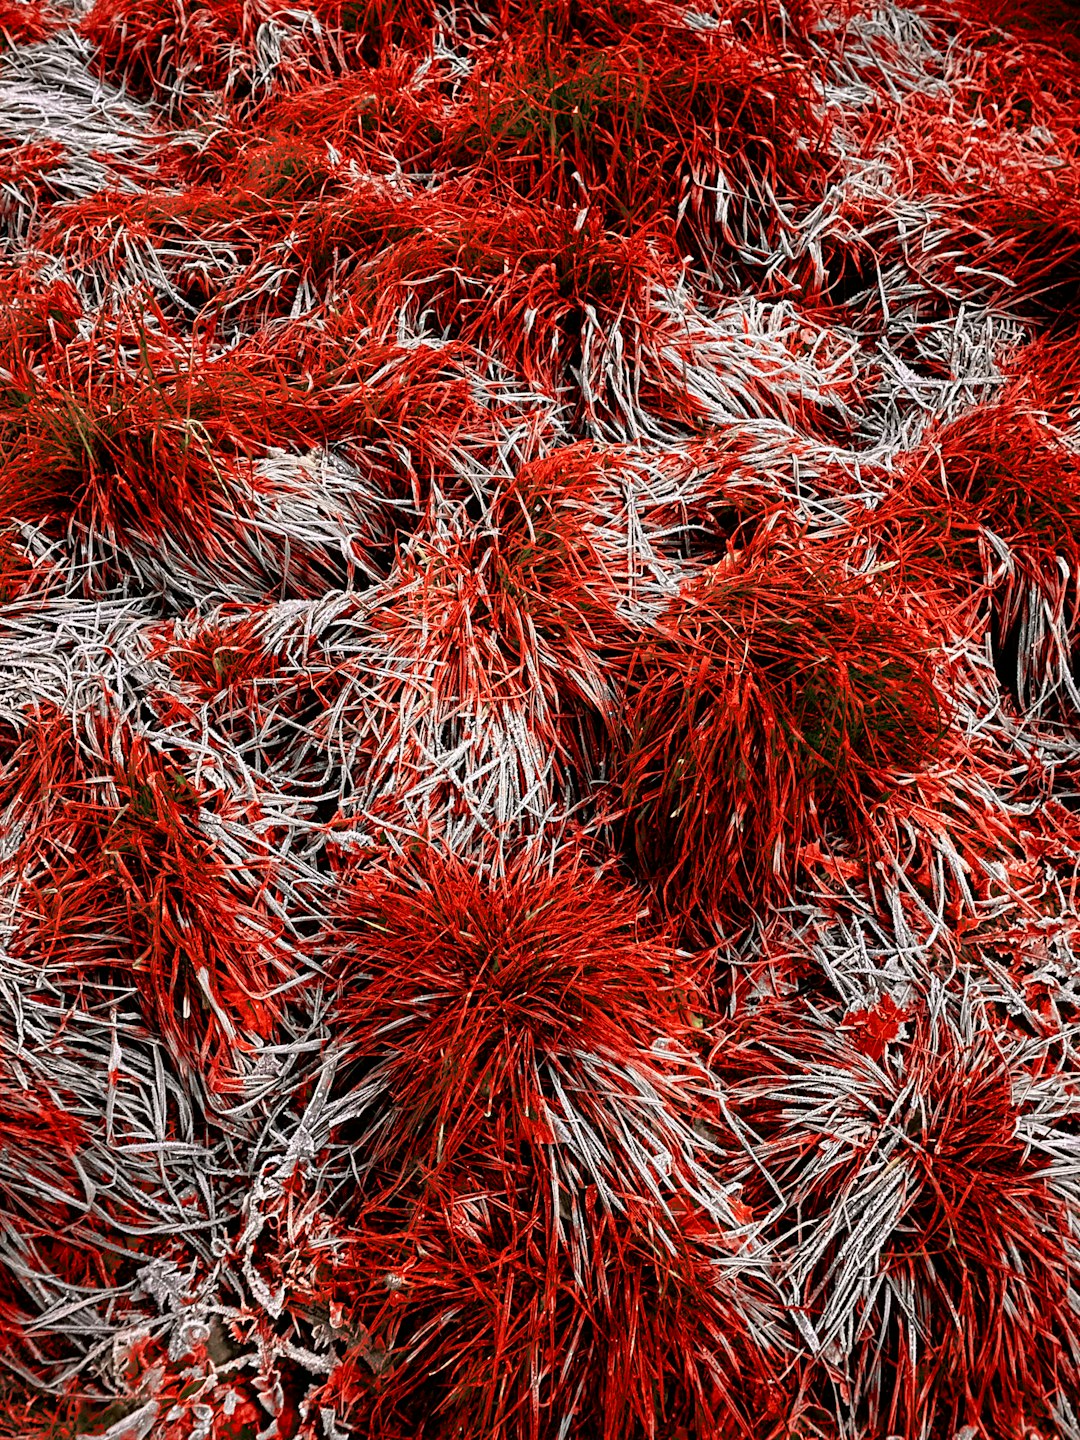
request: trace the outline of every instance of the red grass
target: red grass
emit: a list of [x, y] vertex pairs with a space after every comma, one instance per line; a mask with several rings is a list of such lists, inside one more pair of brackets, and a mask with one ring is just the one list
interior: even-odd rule
[[1038, 558], [1060, 553], [1073, 562], [1080, 556], [1080, 461], [1072, 450], [1064, 446], [1033, 411], [1008, 400], [999, 406], [971, 411], [950, 424], [930, 446], [925, 468], [926, 484], [943, 479], [946, 495], [969, 507], [983, 523], [1022, 552]]
[[424, 0], [320, 0], [306, 13], [264, 0], [202, 0], [165, 7], [146, 4], [144, 0], [96, 0], [81, 24], [81, 31], [93, 47], [98, 72], [139, 95], [151, 97], [180, 115], [213, 105], [221, 100], [247, 107], [263, 102], [276, 90], [290, 90], [353, 64], [371, 64], [391, 55], [401, 43], [424, 44], [432, 18]]
[[[447, 534], [410, 547], [397, 562], [392, 584], [366, 614], [359, 657], [340, 667], [339, 678], [347, 688], [335, 724], [346, 727], [330, 748], [348, 747], [350, 782], [359, 784], [369, 816], [396, 826], [475, 827], [496, 835], [497, 816], [517, 812], [522, 824], [536, 824], [549, 814], [553, 796], [581, 796], [596, 743], [600, 716], [611, 707], [611, 687], [603, 661], [591, 651], [587, 631], [570, 623], [572, 600], [582, 599], [587, 617], [602, 632], [612, 627], [613, 615], [601, 574], [584, 579], [579, 567], [591, 551], [588, 536], [567, 511], [556, 520], [568, 544], [565, 556], [531, 555], [523, 516], [513, 514], [518, 490], [513, 485], [499, 507], [515, 521], [503, 538], [480, 527], [463, 535]], [[541, 493], [551, 496], [551, 475], [540, 482]]]
[[0, 213], [13, 229], [17, 230], [25, 226], [39, 208], [56, 198], [49, 177], [62, 167], [66, 158], [63, 146], [57, 141], [20, 141], [5, 139], [0, 142], [0, 185], [2, 189]]
[[300, 93], [277, 96], [260, 118], [269, 133], [278, 132], [331, 143], [339, 153], [378, 173], [389, 155], [416, 170], [435, 169], [444, 141], [444, 133], [452, 107], [415, 82], [415, 65], [405, 56], [375, 69], [366, 69], [305, 87]]
[[74, 1097], [59, 1092], [51, 1094], [40, 1084], [29, 1085], [24, 1074], [21, 1083], [6, 1063], [0, 1093], [0, 1124], [4, 1138], [4, 1160], [0, 1189], [8, 1225], [14, 1216], [24, 1233], [49, 1236], [71, 1219], [71, 1204], [77, 1206], [84, 1193], [75, 1158], [83, 1137], [83, 1127], [73, 1112]]
[[[113, 331], [111, 354], [98, 335], [61, 347], [52, 317], [38, 357], [28, 326], [39, 322], [30, 311], [26, 323], [12, 321], [7, 338], [7, 382], [0, 387], [0, 433], [8, 456], [0, 486], [0, 517], [41, 527], [52, 538], [67, 537], [92, 562], [84, 583], [100, 587], [119, 571], [138, 569], [168, 540], [243, 594], [263, 578], [254, 598], [281, 592], [320, 594], [328, 583], [343, 584], [355, 564], [369, 575], [384, 570], [398, 531], [420, 507], [447, 447], [445, 432], [429, 434], [426, 424], [446, 415], [451, 427], [468, 425], [480, 415], [462, 380], [444, 372], [445, 357], [437, 352], [359, 341], [345, 316], [337, 327], [281, 332], [216, 360], [159, 330]], [[250, 518], [261, 495], [273, 500], [273, 482], [256, 473], [255, 463], [281, 443], [301, 452], [330, 439], [358, 462], [357, 490], [366, 492], [364, 510], [339, 517], [345, 553], [338, 558], [313, 544], [276, 542], [265, 527], [256, 535]], [[494, 427], [481, 420], [480, 447]]]
[[615, 739], [614, 780], [629, 853], [643, 875], [657, 884], [668, 901], [715, 920], [740, 904], [751, 907], [790, 882], [800, 845], [834, 824], [859, 832], [868, 806], [883, 793], [893, 774], [921, 769], [933, 756], [944, 725], [927, 641], [866, 583], [847, 576], [829, 553], [771, 551], [763, 542], [712, 567], [688, 584], [654, 629], [646, 631], [626, 658], [625, 707]]
[[[801, 1278], [801, 1305], [822, 1346], [813, 1387], [822, 1405], [856, 1417], [869, 1433], [951, 1437], [969, 1424], [994, 1440], [1007, 1440], [1046, 1423], [1046, 1406], [1056, 1394], [1075, 1394], [1080, 1327], [1069, 1297], [1076, 1275], [1056, 1157], [1054, 1086], [1040, 1092], [1021, 1051], [969, 1014], [962, 1028], [919, 1007], [900, 1040], [894, 1021], [871, 1051], [865, 1044], [866, 1015], [851, 1014], [839, 1031], [762, 1015], [743, 1058], [755, 1078], [746, 1084], [747, 1120], [767, 1140], [765, 1168], [789, 1198], [777, 1224], [794, 1226], [794, 1263]], [[748, 1194], [767, 1204], [770, 1192], [759, 1174], [748, 1185]]]
[[[627, 7], [625, 30], [616, 17], [586, 6], [581, 14], [549, 7], [474, 72], [461, 118], [449, 128], [450, 162], [475, 164], [498, 185], [525, 195], [598, 210], [607, 226], [632, 232], [682, 203], [709, 232], [704, 191], [724, 175], [741, 203], [765, 212], [770, 194], [785, 183], [814, 186], [812, 151], [823, 127], [815, 114], [805, 67], [796, 67], [769, 40], [733, 41], [730, 30], [690, 30], [660, 6]], [[792, 142], [796, 133], [807, 143], [796, 168]]]
[[[257, 98], [271, 83], [273, 70], [259, 53], [260, 30], [274, 23], [275, 7], [266, 0], [195, 0], [194, 5], [177, 4], [171, 9], [137, 0], [96, 0], [80, 25], [83, 34], [93, 47], [99, 72], [137, 95], [150, 96], [181, 112], [206, 102], [217, 92], [231, 99]], [[295, 62], [296, 46], [285, 33], [286, 63]]]
[[230, 623], [200, 626], [190, 638], [165, 640], [161, 651], [180, 686], [200, 700], [234, 702], [250, 705], [255, 697], [255, 681], [272, 677], [276, 668], [275, 657], [269, 654], [257, 636], [253, 619], [245, 616]]
[[898, 548], [904, 561], [945, 587], [954, 586], [968, 593], [983, 580], [987, 567], [996, 560], [980, 538], [986, 528], [998, 536], [1029, 566], [1046, 568], [1060, 554], [1074, 565], [1080, 554], [1080, 463], [1033, 408], [1031, 394], [1022, 397], [1007, 394], [1000, 403], [974, 408], [929, 434], [881, 511], [882, 529], [898, 536]]
[[539, 646], [544, 666], [583, 701], [605, 711], [609, 687], [601, 657], [625, 628], [618, 615], [624, 558], [589, 519], [603, 509], [605, 465], [590, 445], [566, 448], [525, 467], [499, 493], [489, 512], [490, 539], [481, 540], [479, 548], [490, 556], [479, 563], [488, 567], [491, 616], [496, 631], [521, 654], [530, 641]]
[[12, 269], [0, 272], [0, 367], [0, 396], [26, 366], [39, 363], [48, 356], [55, 356], [75, 339], [84, 308], [77, 294], [70, 284], [62, 280], [49, 280], [31, 270]]
[[4, 0], [0, 5], [0, 34], [6, 46], [17, 46], [37, 43], [64, 26], [64, 19], [44, 0]]
[[[404, 864], [355, 877], [330, 957], [341, 988], [336, 1013], [350, 1045], [353, 1092], [341, 1091], [341, 1104], [354, 1116], [338, 1139], [352, 1149], [355, 1185], [349, 1205], [350, 1261], [324, 1288], [350, 1353], [326, 1391], [371, 1436], [482, 1434], [490, 1437], [660, 1435], [686, 1425], [708, 1435], [741, 1431], [740, 1408], [769, 1374], [733, 1302], [738, 1291], [767, 1334], [767, 1302], [751, 1298], [756, 1282], [738, 1279], [739, 1228], [710, 1173], [720, 1154], [693, 1140], [695, 1117], [702, 1115], [688, 983], [675, 980], [667, 947], [641, 930], [638, 901], [580, 861], [563, 859], [552, 872], [517, 859], [504, 878], [484, 878], [457, 862], [420, 851]], [[653, 1170], [653, 1146], [671, 1156], [666, 1175]], [[727, 1211], [729, 1231], [711, 1205]]]
[[335, 49], [345, 65], [376, 66], [392, 58], [404, 46], [420, 47], [424, 52], [428, 49], [434, 13], [430, 0], [319, 0], [314, 9], [322, 24], [333, 38]]
[[17, 857], [24, 917], [12, 946], [18, 959], [48, 969], [76, 992], [108, 978], [136, 988], [148, 1023], [182, 1062], [208, 1067], [211, 1077], [226, 1076], [235, 1054], [272, 1033], [279, 1006], [271, 991], [293, 973], [277, 950], [275, 926], [257, 903], [241, 899], [239, 886], [200, 828], [200, 815], [214, 800], [197, 792], [181, 769], [122, 731], [116, 733], [117, 756], [99, 777], [73, 746], [70, 726], [59, 716], [32, 719], [9, 765], [8, 798], [18, 795], [35, 821]]
[[88, 342], [53, 344], [38, 357], [15, 348], [23, 337], [15, 332], [9, 340], [7, 383], [0, 393], [0, 428], [7, 456], [0, 502], [5, 516], [41, 525], [55, 535], [71, 528], [97, 538], [105, 547], [137, 539], [151, 542], [169, 531], [211, 546], [220, 525], [213, 511], [224, 499], [228, 466], [249, 458], [274, 433], [265, 421], [266, 391], [241, 370], [224, 366], [196, 373], [164, 336], [140, 325], [132, 331], [112, 330], [107, 349], [101, 328]]
[[192, 538], [214, 533], [214, 500], [223, 498], [221, 467], [205, 423], [220, 420], [220, 407], [184, 383], [147, 377], [124, 386], [114, 374], [106, 380], [62, 376], [8, 402], [3, 419], [4, 437], [9, 447], [2, 502], [5, 516], [41, 524], [55, 534], [73, 526], [100, 537], [105, 546], [142, 536], [151, 541], [170, 530]]
[[[1075, 576], [1080, 557], [1080, 461], [1059, 430], [1037, 408], [1048, 379], [1022, 375], [1012, 381], [998, 403], [975, 408], [930, 433], [874, 519], [887, 549], [915, 585], [952, 599], [948, 610], [988, 615], [995, 662], [1004, 685], [1021, 706], [1041, 706], [1063, 687], [1062, 667], [1069, 667], [1075, 642], [1078, 596]], [[1055, 409], [1068, 406], [1066, 382], [1052, 395]]]
[[1075, 916], [1080, 830], [1080, 361], [1080, 44], [1053, 0], [486, 0], [92, 0], [84, 10], [0, 6], [0, 875], [0, 1362], [0, 1434], [25, 1440], [637, 1440], [1080, 1440], [1059, 1403], [1080, 1392]]
[[[657, 282], [673, 283], [680, 271], [664, 233], [606, 234], [595, 215], [580, 222], [574, 209], [514, 201], [496, 206], [484, 189], [453, 184], [435, 192], [408, 193], [371, 180], [306, 195], [276, 195], [260, 170], [260, 157], [296, 153], [284, 144], [248, 157], [262, 189], [248, 177], [220, 191], [206, 185], [177, 195], [136, 199], [98, 198], [56, 214], [46, 232], [84, 266], [112, 272], [119, 257], [147, 245], [174, 254], [169, 280], [180, 306], [254, 324], [291, 312], [301, 294], [313, 292], [379, 335], [392, 333], [402, 308], [426, 318], [430, 331], [451, 337], [520, 372], [532, 384], [565, 386], [568, 369], [580, 363], [582, 338], [591, 310], [599, 317], [597, 344], [602, 344], [602, 323], [626, 314], [635, 322], [647, 313], [649, 292]], [[243, 269], [217, 281], [213, 264], [199, 258], [211, 245], [226, 246], [242, 258]]]

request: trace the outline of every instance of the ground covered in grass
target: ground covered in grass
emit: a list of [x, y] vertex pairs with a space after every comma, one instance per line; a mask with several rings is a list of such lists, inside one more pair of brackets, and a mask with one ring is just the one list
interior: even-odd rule
[[1080, 28], [1070, 5], [1004, 0], [348, 0], [1, 0], [0, 81], [0, 1435], [20, 1440], [888, 1440], [1080, 1440], [1080, 959], [1074, 949], [1080, 838]]

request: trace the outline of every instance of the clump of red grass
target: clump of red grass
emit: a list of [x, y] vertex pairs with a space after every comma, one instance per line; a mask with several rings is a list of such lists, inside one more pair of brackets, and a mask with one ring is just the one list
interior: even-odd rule
[[183, 113], [208, 103], [218, 94], [235, 101], [257, 99], [272, 86], [279, 66], [271, 61], [272, 43], [260, 55], [260, 39], [277, 38], [287, 70], [295, 80], [310, 70], [313, 50], [317, 65], [320, 38], [315, 27], [309, 27], [300, 45], [295, 31], [276, 23], [277, 8], [266, 0], [197, 0], [194, 5], [159, 6], [140, 0], [96, 0], [81, 22], [81, 32], [92, 46], [98, 72], [136, 95], [155, 99], [170, 110]]
[[66, 156], [63, 145], [54, 140], [35, 140], [25, 141], [5, 139], [0, 141], [0, 214], [9, 229], [17, 233], [25, 229], [34, 215], [55, 198], [49, 177], [64, 165]]
[[70, 283], [41, 276], [28, 267], [0, 270], [0, 404], [17, 399], [25, 390], [26, 370], [55, 358], [76, 338], [84, 307]]
[[31, 719], [6, 770], [3, 801], [18, 799], [31, 823], [15, 861], [22, 886], [22, 919], [11, 946], [19, 960], [47, 969], [75, 993], [106, 979], [133, 987], [140, 996], [147, 1024], [183, 1063], [197, 1065], [212, 1076], [226, 1076], [235, 1055], [255, 1040], [270, 1036], [280, 1009], [273, 988], [293, 974], [276, 945], [276, 927], [259, 905], [248, 902], [199, 822], [215, 797], [200, 794], [181, 768], [121, 729], [100, 741], [117, 747], [104, 775], [75, 747], [70, 720], [43, 713]]
[[626, 848], [641, 874], [657, 885], [669, 903], [715, 921], [741, 906], [755, 909], [790, 883], [801, 845], [835, 825], [859, 833], [869, 806], [886, 793], [892, 776], [918, 770], [933, 758], [944, 727], [929, 643], [868, 581], [850, 576], [830, 553], [770, 547], [767, 540], [726, 558], [689, 582], [655, 626], [643, 632], [626, 657], [624, 706], [614, 741], [613, 777]]
[[[1053, 179], [1020, 194], [1010, 175], [997, 193], [982, 194], [965, 203], [956, 226], [978, 264], [1007, 278], [988, 293], [1011, 310], [1062, 331], [1080, 323], [1080, 155], [1073, 161], [1073, 173], [1064, 181]], [[1080, 84], [1072, 101], [1073, 111], [1080, 100]]]
[[965, 586], [982, 581], [987, 563], [978, 539], [982, 530], [991, 530], [1031, 564], [1044, 564], [1060, 554], [1074, 567], [1080, 555], [1080, 460], [1034, 407], [1035, 398], [1022, 383], [999, 402], [974, 408], [930, 433], [908, 467], [908, 473], [881, 509], [883, 526], [896, 525], [900, 548], [914, 566], [922, 558], [928, 572], [936, 572], [935, 578]]
[[151, 98], [177, 114], [188, 114], [224, 101], [249, 108], [265, 100], [277, 90], [289, 90], [356, 64], [378, 64], [403, 44], [430, 44], [431, 12], [423, 0], [319, 0], [305, 13], [265, 0], [196, 0], [193, 5], [153, 6], [142, 0], [95, 0], [79, 27], [93, 48], [97, 71], [137, 95]]
[[610, 690], [602, 659], [625, 628], [618, 615], [625, 559], [590, 521], [604, 494], [604, 461], [590, 444], [567, 447], [526, 466], [496, 496], [485, 519], [487, 532], [478, 543], [487, 570], [492, 622], [500, 635], [520, 654], [529, 643], [540, 651], [543, 663], [585, 702], [605, 711]]
[[481, 823], [479, 805], [499, 816], [517, 813], [520, 824], [539, 819], [555, 792], [569, 804], [588, 797], [604, 748], [602, 737], [614, 711], [616, 681], [610, 658], [627, 625], [621, 611], [629, 586], [625, 535], [602, 521], [613, 492], [605, 459], [588, 443], [567, 447], [525, 465], [490, 497], [472, 496], [480, 513], [473, 523], [455, 522], [402, 549], [389, 586], [365, 611], [360, 656], [342, 667], [338, 677], [346, 687], [338, 726], [351, 718], [335, 745], [356, 747], [355, 775], [361, 775], [370, 815], [397, 815], [398, 804], [420, 803], [426, 816], [471, 826]]
[[498, 206], [478, 189], [454, 187], [398, 203], [372, 189], [343, 196], [324, 218], [318, 249], [310, 250], [305, 264], [325, 267], [329, 256], [370, 253], [371, 259], [353, 269], [350, 284], [361, 297], [376, 329], [388, 325], [404, 305], [430, 318], [431, 327], [504, 363], [532, 385], [564, 389], [569, 374], [582, 363], [583, 338], [593, 317], [597, 346], [602, 344], [603, 324], [622, 316], [645, 317], [651, 288], [678, 273], [667, 246], [643, 233], [622, 237], [604, 231], [597, 216], [576, 217], [569, 209], [515, 201]]
[[391, 62], [400, 50], [407, 47], [427, 49], [436, 13], [430, 0], [318, 0], [314, 8], [322, 25], [331, 36], [341, 64], [350, 67], [378, 67]]
[[202, 702], [238, 703], [249, 706], [254, 702], [257, 680], [272, 678], [276, 669], [276, 657], [268, 652], [258, 636], [254, 617], [246, 615], [231, 621], [224, 620], [198, 626], [192, 635], [163, 637], [159, 652], [165, 659], [178, 684]]
[[368, 501], [364, 512], [346, 518], [355, 541], [346, 558], [373, 574], [384, 567], [398, 529], [420, 506], [439, 464], [439, 444], [479, 415], [463, 380], [444, 373], [445, 354], [359, 340], [343, 316], [338, 325], [281, 332], [215, 358], [206, 339], [186, 348], [165, 329], [114, 329], [107, 349], [100, 333], [63, 346], [50, 313], [43, 351], [35, 356], [26, 324], [39, 322], [32, 311], [25, 322], [12, 321], [3, 351], [8, 366], [0, 375], [0, 434], [8, 455], [0, 488], [0, 516], [39, 527], [51, 538], [72, 540], [94, 563], [84, 581], [96, 587], [155, 553], [161, 542], [180, 543], [214, 573], [262, 583], [265, 592], [321, 593], [329, 583], [344, 583], [345, 565], [301, 542], [273, 552], [270, 540], [245, 541], [244, 519], [272, 483], [256, 472], [256, 462], [280, 444], [302, 452], [331, 440], [359, 463]]
[[18, 46], [39, 43], [64, 26], [66, 20], [44, 0], [3, 0], [0, 4], [0, 42], [7, 46]]
[[315, 647], [298, 664], [268, 645], [259, 630], [271, 607], [237, 613], [226, 607], [202, 621], [178, 620], [155, 632], [150, 654], [167, 666], [172, 680], [155, 687], [148, 699], [163, 724], [182, 733], [210, 725], [241, 751], [247, 764], [284, 773], [295, 797], [326, 788], [326, 757], [315, 739], [325, 727], [325, 718], [339, 699], [343, 683], [336, 666]]
[[20, 1224], [47, 1236], [70, 1218], [69, 1201], [82, 1199], [83, 1188], [74, 1159], [84, 1136], [83, 1127], [73, 1111], [74, 1099], [60, 1090], [50, 1095], [41, 1084], [20, 1083], [5, 1060], [0, 1082], [0, 1132], [4, 1137], [4, 1173], [0, 1177], [0, 1192], [8, 1225], [15, 1216]]
[[[46, 246], [62, 248], [83, 270], [128, 273], [133, 260], [148, 247], [165, 253], [158, 258], [159, 272], [168, 275], [167, 293], [155, 298], [154, 308], [171, 307], [189, 320], [198, 315], [203, 334], [218, 312], [211, 304], [228, 297], [228, 286], [250, 291], [252, 273], [264, 273], [269, 262], [282, 260], [275, 246], [311, 213], [319, 213], [319, 202], [336, 189], [341, 173], [325, 146], [292, 135], [248, 133], [230, 112], [215, 126], [208, 124], [162, 143], [158, 160], [163, 184], [141, 191], [104, 190], [45, 215], [39, 233]], [[206, 263], [206, 253], [225, 245], [230, 250], [227, 264]]]
[[170, 9], [129, 0], [97, 0], [82, 21], [81, 31], [93, 47], [100, 74], [123, 84], [133, 94], [153, 97], [180, 111], [215, 91], [249, 95], [256, 85], [256, 46], [259, 30], [273, 18], [273, 6], [262, 0], [256, 4], [239, 3], [235, 0], [205, 0], [193, 6], [180, 6]]
[[568, 803], [586, 793], [605, 711], [611, 708], [611, 686], [602, 659], [593, 652], [583, 631], [573, 631], [562, 605], [581, 589], [570, 570], [547, 567], [548, 597], [538, 592], [536, 571], [519, 550], [506, 558], [491, 537], [447, 535], [421, 546], [411, 545], [395, 566], [392, 581], [366, 616], [366, 641], [360, 658], [338, 668], [344, 694], [332, 724], [347, 727], [330, 748], [348, 747], [350, 778], [361, 782], [367, 818], [410, 826], [422, 822], [411, 806], [419, 805], [426, 825], [491, 829], [497, 818], [517, 813], [517, 824], [528, 825], [548, 814], [553, 790]]
[[47, 353], [37, 365], [28, 354], [12, 354], [0, 400], [0, 431], [7, 456], [0, 496], [3, 516], [38, 525], [54, 536], [74, 530], [99, 539], [104, 547], [122, 545], [136, 538], [150, 543], [168, 533], [183, 536], [193, 545], [212, 545], [222, 523], [215, 513], [227, 493], [225, 472], [230, 463], [247, 460], [273, 433], [266, 421], [265, 389], [235, 367], [197, 367], [184, 361], [163, 337], [143, 329], [127, 336], [114, 330], [110, 354], [98, 338]]
[[5, 516], [40, 524], [53, 533], [67, 530], [72, 522], [108, 542], [144, 535], [152, 540], [170, 530], [193, 537], [214, 532], [213, 498], [220, 471], [201, 419], [202, 404], [187, 405], [189, 397], [150, 382], [135, 393], [124, 393], [110, 380], [104, 394], [90, 386], [51, 388], [51, 393], [28, 396], [20, 415], [8, 410], [4, 431], [11, 448], [2, 501]]
[[[994, 1440], [1008, 1440], [1044, 1423], [1057, 1398], [1077, 1393], [1080, 1326], [1071, 1300], [1077, 1277], [1062, 1192], [1055, 1187], [1060, 1099], [1027, 1068], [1043, 1066], [1040, 1046], [1026, 1054], [976, 1015], [931, 1017], [923, 1005], [900, 1011], [888, 995], [870, 1012], [853, 1013], [834, 1028], [795, 1020], [787, 1010], [750, 1021], [740, 1063], [753, 1078], [744, 1082], [745, 1119], [762, 1139], [762, 1171], [747, 1179], [747, 1199], [768, 1206], [777, 1186], [787, 1198], [777, 1226], [788, 1233], [786, 1268], [800, 1279], [800, 1305], [817, 1338], [819, 1357], [810, 1390], [822, 1405], [856, 1419], [870, 1433], [952, 1437], [970, 1425]], [[740, 1045], [725, 1041], [725, 1064], [735, 1059]]]
[[328, 961], [338, 981], [337, 1022], [350, 1047], [352, 1083], [337, 1102], [352, 1118], [336, 1136], [350, 1151], [355, 1190], [344, 1212], [353, 1242], [339, 1275], [329, 1266], [323, 1291], [348, 1352], [324, 1393], [367, 1435], [614, 1436], [630, 1433], [728, 1433], [756, 1385], [764, 1392], [769, 1363], [756, 1344], [768, 1333], [768, 1305], [750, 1277], [739, 1277], [739, 1228], [711, 1171], [721, 1160], [721, 1144], [693, 1138], [703, 1108], [695, 1060], [691, 984], [674, 973], [672, 953], [642, 925], [639, 899], [581, 860], [564, 857], [553, 869], [519, 858], [497, 877], [425, 850], [350, 878], [347, 905], [332, 935]]
[[459, 122], [448, 135], [452, 158], [475, 164], [497, 184], [527, 196], [598, 209], [606, 226], [633, 231], [661, 214], [690, 206], [708, 231], [704, 191], [722, 176], [742, 203], [761, 209], [779, 187], [796, 185], [802, 195], [813, 186], [815, 137], [819, 145], [824, 127], [816, 115], [805, 64], [796, 66], [769, 37], [716, 28], [690, 29], [673, 13], [659, 6], [627, 7], [624, 25], [595, 7], [542, 9], [533, 25], [523, 24], [473, 74]]
[[415, 66], [410, 57], [400, 57], [375, 69], [366, 69], [307, 86], [301, 91], [276, 97], [259, 117], [268, 132], [300, 136], [332, 144], [338, 153], [358, 162], [363, 169], [378, 172], [389, 154], [410, 171], [436, 172], [441, 164], [445, 133], [453, 107], [415, 81]]
[[[875, 528], [887, 551], [915, 585], [930, 589], [963, 609], [980, 608], [989, 615], [992, 644], [999, 675], [1018, 701], [1025, 703], [1061, 688], [1060, 666], [1068, 663], [1076, 623], [1077, 590], [1075, 577], [1080, 559], [1080, 459], [1038, 404], [1046, 383], [1022, 374], [1010, 384], [998, 402], [978, 407], [931, 431], [875, 517]], [[1033, 596], [1045, 623], [1031, 625]], [[1068, 383], [1064, 382], [1053, 403], [1063, 406]]]
[[224, 111], [213, 123], [206, 121], [202, 127], [167, 136], [161, 143], [160, 168], [165, 176], [174, 176], [184, 183], [178, 194], [154, 193], [143, 197], [143, 215], [167, 217], [188, 214], [209, 232], [214, 221], [227, 215], [240, 229], [261, 217], [277, 215], [284, 224], [298, 208], [321, 199], [339, 187], [347, 172], [315, 131], [297, 125], [291, 132], [273, 125], [251, 132], [232, 112]]
[[965, 38], [972, 37], [981, 48], [1000, 47], [1006, 59], [1015, 63], [1056, 61], [1060, 57], [1080, 61], [1080, 45], [1076, 44], [1078, 22], [1075, 9], [1070, 0], [950, 0], [946, 7], [939, 4], [927, 7], [927, 13], [936, 19], [961, 28]]
[[510, 367], [531, 384], [564, 384], [568, 371], [581, 362], [582, 338], [592, 313], [600, 345], [604, 323], [626, 315], [639, 322], [647, 312], [649, 292], [657, 283], [673, 284], [679, 272], [671, 244], [661, 232], [622, 236], [605, 232], [595, 213], [581, 221], [570, 208], [519, 201], [495, 205], [489, 192], [453, 182], [433, 192], [405, 193], [369, 179], [344, 187], [334, 184], [322, 195], [277, 200], [235, 173], [224, 190], [199, 185], [178, 195], [93, 198], [50, 220], [49, 235], [84, 266], [114, 265], [118, 250], [144, 243], [184, 256], [208, 242], [231, 246], [244, 260], [241, 270], [221, 277], [179, 259], [169, 277], [180, 304], [196, 311], [212, 306], [246, 328], [292, 312], [301, 295], [316, 294], [332, 309], [348, 308], [357, 323], [377, 334], [391, 333], [403, 308], [421, 317], [438, 336], [459, 341]]

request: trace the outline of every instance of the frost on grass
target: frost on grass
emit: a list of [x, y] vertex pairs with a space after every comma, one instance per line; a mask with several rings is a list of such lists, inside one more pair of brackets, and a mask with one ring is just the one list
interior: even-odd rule
[[1076, 944], [1080, 576], [1080, 42], [1065, 6], [749, 2], [321, 0], [295, 8], [231, 0], [0, 3], [0, 1437], [92, 1434], [115, 1440], [736, 1440], [1080, 1440]]

